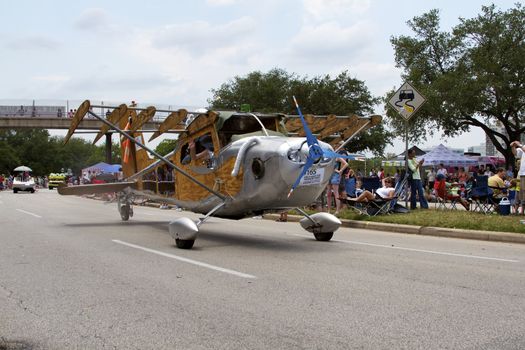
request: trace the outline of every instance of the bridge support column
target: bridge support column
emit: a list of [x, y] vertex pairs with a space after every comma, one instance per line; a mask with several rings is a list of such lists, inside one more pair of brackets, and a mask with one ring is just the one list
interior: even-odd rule
[[106, 136], [105, 145], [106, 163], [108, 164], [112, 164], [112, 133], [106, 133], [105, 136]]

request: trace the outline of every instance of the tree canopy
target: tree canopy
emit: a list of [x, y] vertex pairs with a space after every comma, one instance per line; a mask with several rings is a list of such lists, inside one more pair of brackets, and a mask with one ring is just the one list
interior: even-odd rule
[[155, 149], [156, 150], [154, 151], [163, 156], [165, 156], [176, 148], [178, 140], [176, 139], [164, 139], [159, 143]]
[[[90, 142], [80, 138], [71, 138], [67, 144], [63, 145], [63, 137], [50, 137], [49, 132], [44, 129], [11, 129], [9, 130], [0, 130], [0, 164], [0, 173], [4, 174], [8, 174], [16, 167], [20, 165], [25, 165], [31, 167], [35, 175], [43, 176], [53, 172], [59, 172], [63, 169], [72, 169], [74, 174], [79, 174], [82, 168], [105, 160], [105, 145], [93, 146]], [[113, 144], [112, 151], [112, 156], [115, 163], [120, 162], [120, 149], [118, 145]]]
[[[424, 139], [438, 130], [445, 136], [457, 136], [473, 127], [481, 128], [493, 143], [496, 149], [504, 155], [509, 165], [514, 161], [509, 142], [520, 139], [520, 135], [525, 131], [524, 119], [525, 115], [525, 10], [519, 3], [513, 8], [506, 11], [497, 10], [494, 5], [482, 7], [482, 11], [477, 17], [470, 19], [460, 18], [460, 23], [449, 32], [440, 30], [439, 10], [433, 10], [409, 21], [408, 26], [415, 32], [413, 36], [392, 37], [391, 42], [395, 51], [396, 64], [403, 69], [403, 78], [411, 83], [427, 98], [427, 102], [409, 122], [412, 141]], [[400, 135], [404, 128], [404, 120], [389, 109], [388, 114], [393, 127]], [[499, 131], [502, 126], [504, 132]]]
[[[318, 76], [311, 78], [298, 76], [294, 73], [289, 73], [281, 69], [275, 68], [265, 73], [254, 71], [242, 77], [237, 76], [217, 88], [211, 90], [213, 97], [208, 101], [213, 109], [240, 110], [242, 104], [250, 104], [253, 111], [262, 112], [281, 112], [287, 114], [296, 114], [292, 96], [296, 96], [304, 113], [323, 115], [331, 114], [344, 115], [354, 114], [363, 116], [373, 113], [373, 108], [381, 99], [373, 97], [363, 82], [349, 76], [348, 72], [344, 71], [335, 77], [328, 75]], [[358, 135], [346, 148], [351, 152], [369, 150], [378, 155], [382, 154], [386, 145], [392, 139], [392, 134], [381, 124]]]

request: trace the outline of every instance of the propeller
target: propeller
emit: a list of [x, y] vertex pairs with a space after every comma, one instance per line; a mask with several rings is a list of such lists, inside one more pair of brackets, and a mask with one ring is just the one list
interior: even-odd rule
[[308, 126], [297, 101], [295, 96], [293, 96], [293, 99], [302, 124], [305, 131], [308, 148], [308, 155], [304, 166], [299, 176], [291, 188], [288, 194], [288, 199], [300, 182], [303, 177], [311, 167], [313, 165], [319, 162], [323, 158], [352, 158], [351, 156], [347, 156], [337, 153], [333, 151], [321, 148], [317, 139], [313, 134]]

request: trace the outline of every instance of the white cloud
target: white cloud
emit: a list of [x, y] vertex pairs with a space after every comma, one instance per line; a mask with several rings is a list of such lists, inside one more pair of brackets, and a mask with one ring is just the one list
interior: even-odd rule
[[98, 31], [107, 29], [109, 26], [109, 19], [107, 14], [104, 9], [98, 8], [88, 8], [75, 20], [74, 25], [77, 29], [88, 31]]
[[358, 16], [368, 11], [371, 4], [371, 0], [304, 0], [304, 7], [307, 20], [321, 21], [330, 20], [336, 18], [344, 18], [348, 21], [352, 21], [354, 19], [358, 19]]
[[69, 76], [61, 75], [49, 75], [45, 76], [35, 76], [31, 78], [36, 81], [51, 82], [64, 82], [69, 80], [70, 78]]
[[304, 26], [301, 30], [295, 37], [291, 39], [290, 52], [292, 56], [302, 61], [309, 61], [313, 64], [328, 63], [333, 65], [355, 61], [359, 59], [359, 53], [367, 44], [370, 39], [370, 35], [373, 30], [372, 26], [365, 22], [360, 22], [348, 27], [344, 27], [336, 22], [328, 22], [317, 26]]
[[208, 5], [215, 6], [227, 6], [232, 5], [236, 3], [236, 0], [206, 0], [206, 2]]
[[213, 49], [231, 47], [239, 44], [239, 42], [244, 41], [250, 34], [254, 32], [256, 25], [255, 21], [249, 17], [243, 17], [224, 24], [217, 25], [213, 25], [205, 21], [196, 21], [189, 23], [170, 25], [164, 27], [153, 34], [152, 43], [156, 48], [177, 48], [199, 53]]
[[7, 47], [14, 50], [47, 50], [51, 51], [56, 50], [62, 46], [60, 42], [52, 38], [46, 36], [36, 35], [32, 35], [20, 38], [19, 37], [16, 41], [12, 41], [7, 44]]

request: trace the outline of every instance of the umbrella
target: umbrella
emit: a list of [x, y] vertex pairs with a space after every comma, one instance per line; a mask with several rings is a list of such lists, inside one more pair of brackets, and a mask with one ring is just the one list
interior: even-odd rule
[[26, 166], [20, 166], [16, 168], [15, 167], [14, 171], [24, 172], [28, 171], [26, 172], [32, 172], [32, 169]]

